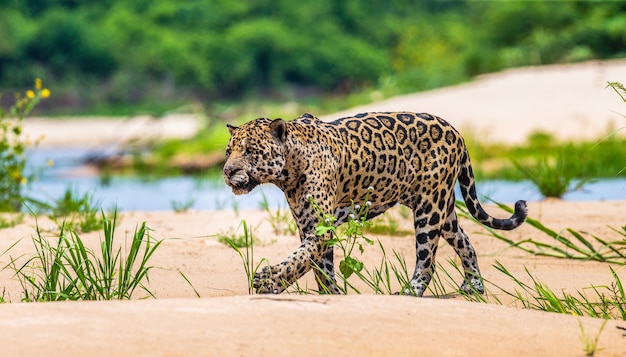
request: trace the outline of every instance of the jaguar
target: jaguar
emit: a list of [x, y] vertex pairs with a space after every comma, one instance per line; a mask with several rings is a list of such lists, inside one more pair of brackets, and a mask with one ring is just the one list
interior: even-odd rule
[[317, 210], [336, 216], [335, 225], [340, 225], [350, 219], [354, 203], [367, 199], [369, 207], [365, 219], [371, 219], [399, 204], [409, 207], [412, 211], [415, 233], [416, 261], [410, 284], [401, 293], [422, 296], [433, 275], [438, 242], [441, 237], [452, 246], [462, 263], [465, 277], [461, 287], [464, 291], [483, 293], [484, 289], [475, 251], [467, 235], [460, 226], [455, 207], [455, 184], [457, 180], [468, 211], [478, 222], [493, 229], [512, 230], [521, 225], [527, 217], [526, 201], [516, 201], [513, 215], [508, 218], [495, 218], [486, 212], [477, 198], [475, 179], [466, 144], [459, 132], [444, 119], [425, 113], [399, 112], [371, 112], [326, 122], [307, 112], [294, 120], [259, 118], [238, 126], [227, 124], [230, 136], [226, 151], [223, 171], [225, 182], [236, 195], [248, 193], [260, 184], [272, 183], [282, 190], [297, 224], [301, 245], [281, 263], [265, 266], [254, 276], [253, 285], [257, 293], [279, 294], [313, 268], [320, 291], [340, 293], [335, 277], [332, 245], [327, 244], [330, 235], [316, 235], [316, 228], [321, 221]]

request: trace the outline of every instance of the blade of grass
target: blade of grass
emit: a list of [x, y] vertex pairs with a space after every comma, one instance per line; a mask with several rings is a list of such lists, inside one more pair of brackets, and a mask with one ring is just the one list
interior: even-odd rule
[[189, 279], [182, 271], [178, 270], [178, 272], [193, 290], [196, 297], [201, 298], [200, 294], [199, 293], [195, 287], [191, 282]]

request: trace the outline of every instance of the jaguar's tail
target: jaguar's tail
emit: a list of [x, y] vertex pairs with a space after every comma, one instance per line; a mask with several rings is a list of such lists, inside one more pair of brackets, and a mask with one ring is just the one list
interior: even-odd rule
[[484, 225], [494, 229], [509, 230], [515, 229], [523, 223], [527, 216], [527, 208], [526, 201], [520, 200], [515, 203], [515, 209], [513, 214], [510, 218], [504, 219], [500, 219], [492, 217], [484, 210], [479, 201], [477, 196], [474, 176], [468, 152], [465, 150], [461, 159], [461, 170], [458, 178], [463, 198], [471, 215]]

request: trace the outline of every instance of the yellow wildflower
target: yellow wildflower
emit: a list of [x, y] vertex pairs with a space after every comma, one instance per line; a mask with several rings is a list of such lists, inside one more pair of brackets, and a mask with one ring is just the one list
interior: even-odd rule
[[12, 169], [9, 173], [10, 177], [17, 183], [21, 183], [22, 182], [24, 178], [19, 170], [15, 169]]
[[49, 159], [47, 162], [47, 165], [51, 167], [54, 166], [54, 161], [53, 159]]
[[39, 90], [42, 89], [42, 80], [40, 78], [36, 78], [35, 81], [35, 88]]
[[41, 91], [41, 97], [43, 98], [47, 98], [49, 97], [51, 93], [49, 89], [45, 88]]
[[26, 91], [26, 96], [31, 99], [33, 99], [35, 97], [35, 93], [31, 90], [27, 90], [29, 91]]

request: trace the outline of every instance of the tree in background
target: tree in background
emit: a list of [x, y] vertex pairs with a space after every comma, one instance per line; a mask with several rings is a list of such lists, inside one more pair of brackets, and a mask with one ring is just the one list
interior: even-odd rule
[[387, 95], [427, 89], [466, 80], [476, 74], [517, 66], [621, 57], [626, 56], [626, 1], [511, 2], [374, 0], [295, 2], [284, 0], [195, 0], [187, 1], [165, 0], [105, 0], [96, 2], [80, 0], [8, 0], [0, 6], [0, 88], [18, 88], [34, 77], [44, 77], [55, 83], [55, 99], [45, 104], [84, 110], [100, 106], [150, 102], [154, 104], [213, 98], [236, 98], [281, 93], [290, 88], [309, 88], [332, 95], [385, 86]]

